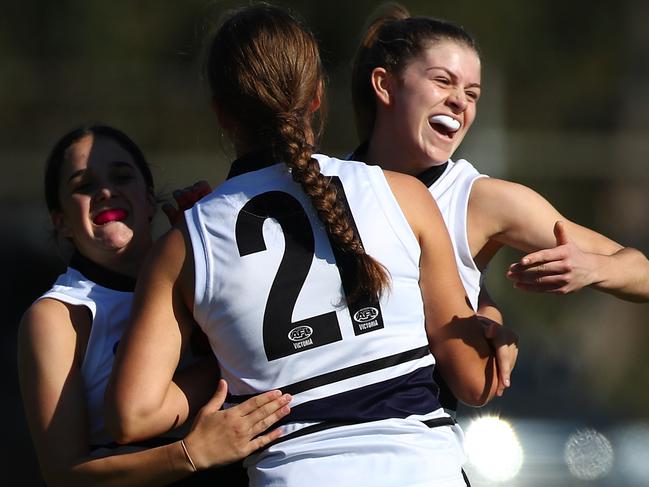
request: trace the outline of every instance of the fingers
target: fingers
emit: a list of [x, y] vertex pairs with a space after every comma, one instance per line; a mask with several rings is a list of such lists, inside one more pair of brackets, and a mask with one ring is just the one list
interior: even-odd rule
[[516, 361], [518, 352], [516, 344], [511, 346], [501, 346], [496, 351], [496, 356], [499, 382], [497, 390], [497, 395], [502, 396], [506, 388], [511, 387], [511, 374]]
[[263, 448], [273, 441], [280, 437], [282, 433], [282, 428], [277, 428], [266, 434], [261, 435], [253, 439], [250, 443], [251, 451], [254, 451]]
[[288, 405], [292, 398], [289, 394], [285, 394], [275, 400], [254, 411], [246, 417], [246, 418], [253, 423], [251, 430], [253, 435], [256, 435], [265, 431], [278, 421], [290, 413], [290, 408]]
[[525, 256], [518, 262], [511, 265], [509, 269], [518, 270], [518, 271], [527, 269], [531, 267], [542, 265], [554, 262], [559, 262], [567, 258], [568, 254], [565, 247], [554, 247], [556, 248], [546, 249], [531, 253]]
[[271, 402], [283, 396], [280, 390], [273, 390], [255, 396], [232, 408], [236, 410], [241, 416], [245, 416]]
[[498, 384], [496, 392], [497, 396], [502, 396], [506, 388], [510, 387], [511, 383], [511, 373], [514, 367], [518, 353], [518, 338], [516, 334], [509, 329], [495, 322], [489, 323], [485, 322], [484, 331], [484, 335], [490, 342], [495, 351], [495, 355], [498, 373]]
[[204, 180], [200, 180], [195, 183], [191, 188], [192, 191], [199, 199], [208, 194], [212, 191], [212, 189], [208, 182]]

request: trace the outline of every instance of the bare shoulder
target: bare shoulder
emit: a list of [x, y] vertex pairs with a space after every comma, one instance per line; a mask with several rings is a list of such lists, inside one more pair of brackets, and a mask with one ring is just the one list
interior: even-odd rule
[[186, 254], [186, 244], [185, 235], [186, 229], [183, 221], [163, 234], [154, 244], [153, 248], [148, 257], [146, 267], [157, 273], [177, 276], [182, 268]]
[[415, 177], [405, 174], [392, 171], [384, 170], [384, 174], [392, 191], [402, 207], [407, 207], [419, 205], [436, 206], [433, 198], [424, 184]]
[[431, 231], [436, 231], [445, 227], [442, 217], [436, 202], [426, 186], [415, 177], [409, 175], [383, 170], [392, 191], [412, 229], [417, 236], [421, 238], [422, 232]]
[[90, 312], [87, 307], [80, 305], [72, 305], [53, 299], [45, 298], [37, 301], [28, 308], [23, 315], [19, 326], [18, 337], [18, 345], [20, 350], [27, 353], [41, 356], [45, 359], [55, 360], [63, 354], [74, 352], [76, 348], [76, 344], [81, 336], [87, 337], [90, 329], [92, 320]]
[[485, 177], [476, 180], [472, 187], [470, 198], [471, 203], [478, 205], [496, 206], [507, 205], [534, 205], [542, 202], [547, 203], [545, 199], [538, 193], [532, 189], [522, 184], [497, 178]]

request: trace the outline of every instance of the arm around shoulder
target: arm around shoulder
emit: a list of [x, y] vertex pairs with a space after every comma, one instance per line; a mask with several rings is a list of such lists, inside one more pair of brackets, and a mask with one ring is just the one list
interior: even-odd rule
[[493, 350], [485, 337], [482, 323], [471, 308], [456, 267], [451, 241], [437, 205], [425, 186], [416, 179], [403, 175], [395, 177], [385, 172], [393, 191], [421, 246], [420, 275], [420, 286], [423, 298], [429, 345], [442, 375], [456, 397], [467, 405], [480, 406], [486, 403], [496, 394], [498, 383]]

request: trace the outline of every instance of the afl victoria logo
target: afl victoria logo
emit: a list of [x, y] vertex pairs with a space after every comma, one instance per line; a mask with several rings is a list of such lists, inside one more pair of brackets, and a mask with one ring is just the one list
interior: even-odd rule
[[363, 323], [376, 319], [379, 313], [378, 309], [371, 307], [366, 307], [361, 309], [354, 313], [353, 318], [356, 322]]
[[308, 326], [299, 326], [294, 328], [289, 332], [288, 337], [291, 341], [296, 342], [307, 340], [313, 333], [313, 329]]

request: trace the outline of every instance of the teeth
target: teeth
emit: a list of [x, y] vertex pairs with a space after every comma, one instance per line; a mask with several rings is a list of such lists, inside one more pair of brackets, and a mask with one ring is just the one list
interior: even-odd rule
[[442, 125], [451, 131], [457, 131], [461, 126], [460, 122], [449, 116], [445, 115], [436, 115], [430, 118], [430, 123], [437, 123]]

